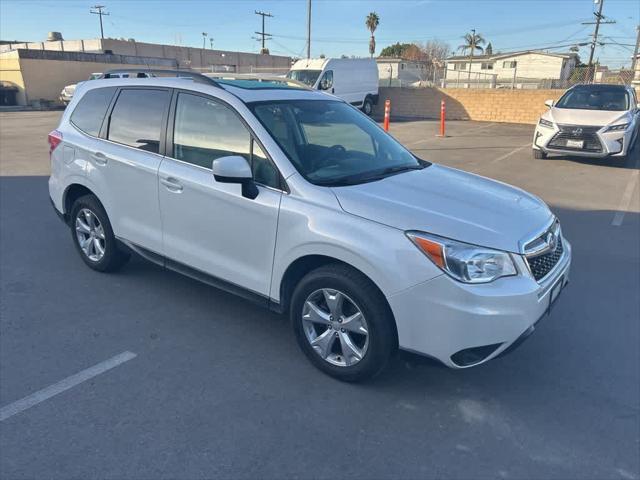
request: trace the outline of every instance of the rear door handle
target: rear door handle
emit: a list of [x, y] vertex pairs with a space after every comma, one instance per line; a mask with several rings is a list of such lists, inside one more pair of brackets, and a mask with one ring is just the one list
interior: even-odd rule
[[179, 193], [183, 191], [183, 187], [181, 183], [174, 178], [173, 177], [170, 177], [166, 178], [161, 178], [160, 181], [168, 190], [173, 192], [175, 193]]
[[107, 164], [108, 159], [105, 154], [104, 154], [100, 152], [96, 152], [92, 154], [91, 155], [91, 159], [98, 165], [99, 165], [103, 166]]

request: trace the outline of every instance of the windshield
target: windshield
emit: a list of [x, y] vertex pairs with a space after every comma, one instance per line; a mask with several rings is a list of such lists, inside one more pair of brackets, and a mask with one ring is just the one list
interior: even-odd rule
[[313, 86], [321, 72], [321, 70], [292, 70], [287, 73], [287, 78], [288, 78], [302, 82], [310, 86]]
[[430, 164], [418, 159], [370, 119], [353, 107], [343, 102], [330, 100], [296, 100], [294, 101], [260, 102], [249, 105], [256, 116], [278, 143], [296, 168], [306, 179], [315, 184], [336, 186], [357, 184], [376, 180], [405, 171], [423, 168]]
[[629, 109], [630, 101], [629, 96], [625, 89], [614, 87], [602, 87], [586, 86], [584, 87], [576, 87], [566, 92], [557, 103], [554, 107], [569, 109], [599, 110], [606, 111], [624, 111]]

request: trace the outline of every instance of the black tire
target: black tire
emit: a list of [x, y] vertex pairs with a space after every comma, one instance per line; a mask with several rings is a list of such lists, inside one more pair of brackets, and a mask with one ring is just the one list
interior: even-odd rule
[[[307, 357], [318, 369], [342, 381], [354, 382], [366, 380], [375, 376], [385, 367], [393, 353], [397, 350], [397, 336], [393, 316], [382, 294], [366, 276], [352, 268], [341, 264], [330, 264], [311, 271], [297, 285], [292, 296], [290, 307], [290, 317], [295, 335], [300, 347]], [[304, 304], [308, 297], [318, 290], [327, 288], [338, 290], [354, 301], [365, 317], [368, 330], [368, 345], [362, 359], [353, 365], [339, 366], [330, 363], [319, 355], [312, 347], [305, 331], [302, 317]]]
[[366, 97], [362, 105], [362, 110], [366, 115], [371, 116], [373, 112], [373, 102], [371, 98], [370, 97]]
[[547, 153], [542, 151], [542, 150], [533, 149], [533, 155], [534, 159], [546, 159], [547, 157]]
[[[99, 200], [93, 195], [85, 195], [77, 199], [72, 206], [70, 214], [70, 223], [72, 239], [77, 250], [85, 264], [94, 270], [101, 272], [112, 272], [118, 270], [129, 260], [130, 254], [119, 249], [117, 241], [115, 237], [107, 215]], [[99, 260], [92, 260], [83, 250], [80, 244], [76, 230], [76, 222], [78, 215], [82, 210], [89, 210], [98, 220], [104, 233], [104, 253]]]

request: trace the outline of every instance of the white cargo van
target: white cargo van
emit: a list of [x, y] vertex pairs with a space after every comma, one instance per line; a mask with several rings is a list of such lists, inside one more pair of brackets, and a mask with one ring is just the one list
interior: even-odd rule
[[326, 91], [335, 95], [357, 107], [361, 108], [364, 113], [370, 115], [374, 106], [378, 101], [378, 68], [374, 59], [352, 59], [321, 58], [317, 59], [306, 59], [298, 60], [292, 67], [286, 77], [300, 81], [316, 89]]

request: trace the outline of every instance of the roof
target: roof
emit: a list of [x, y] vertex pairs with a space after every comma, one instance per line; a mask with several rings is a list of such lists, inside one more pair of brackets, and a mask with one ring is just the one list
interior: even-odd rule
[[261, 101], [319, 99], [336, 99], [336, 97], [319, 91], [299, 88], [286, 87], [281, 84], [276, 87], [272, 85], [264, 86], [273, 82], [259, 82], [251, 80], [240, 80], [214, 79], [218, 86], [211, 83], [199, 82], [189, 77], [153, 77], [149, 78], [119, 78], [101, 79], [82, 82], [83, 90], [109, 86], [125, 87], [130, 86], [142, 86], [176, 88], [187, 89], [202, 93], [208, 93], [226, 99], [227, 95], [221, 94], [221, 90], [246, 103]]
[[[530, 54], [546, 55], [549, 56], [563, 58], [569, 58], [578, 55], [575, 53], [555, 53], [536, 50], [528, 50], [524, 51], [508, 52], [487, 55], [485, 54], [473, 56], [473, 61], [492, 60], [498, 60], [498, 59]], [[470, 61], [470, 55], [455, 55], [447, 58], [447, 61]]]
[[402, 62], [411, 63], [411, 62], [416, 63], [428, 63], [425, 61], [423, 61], [411, 59], [406, 59], [399, 57], [378, 57], [375, 59], [377, 63], [398, 63]]

